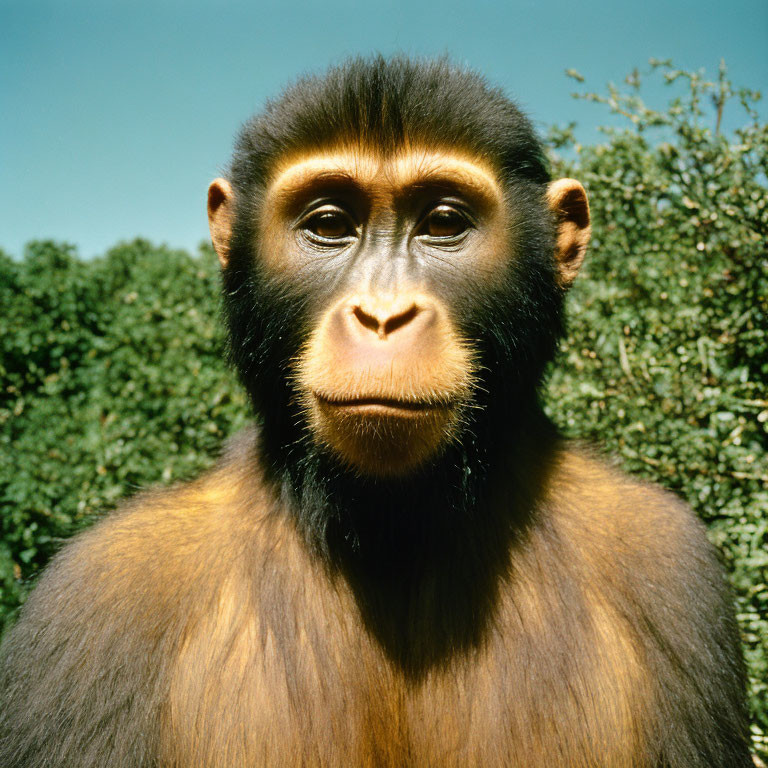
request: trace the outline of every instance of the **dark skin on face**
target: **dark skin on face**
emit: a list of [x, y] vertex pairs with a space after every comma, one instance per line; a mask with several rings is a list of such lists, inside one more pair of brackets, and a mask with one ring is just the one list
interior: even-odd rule
[[[470, 340], [462, 338], [452, 309], [497, 283], [510, 265], [509, 229], [515, 226], [514, 212], [506, 209], [503, 190], [492, 167], [468, 154], [411, 149], [384, 158], [360, 148], [325, 152], [283, 161], [275, 172], [266, 192], [259, 253], [269, 274], [278, 280], [313, 283], [315, 326], [295, 365], [295, 381], [312, 437], [359, 473], [376, 476], [408, 475], [440, 451], [455, 437], [462, 410], [471, 404], [476, 377], [476, 358]], [[558, 223], [557, 257], [559, 282], [566, 288], [578, 272], [589, 237], [589, 213], [585, 191], [577, 181], [563, 178], [549, 186], [547, 201]], [[217, 178], [209, 188], [209, 219], [214, 243], [223, 267], [227, 267], [234, 201], [229, 182]]]

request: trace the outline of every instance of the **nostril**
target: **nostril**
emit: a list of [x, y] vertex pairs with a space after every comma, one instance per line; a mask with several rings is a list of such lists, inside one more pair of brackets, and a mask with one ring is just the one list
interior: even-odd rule
[[363, 308], [359, 303], [350, 307], [351, 314], [361, 326], [374, 333], [382, 340], [412, 322], [421, 310], [414, 302], [409, 308], [403, 311], [395, 311], [388, 309], [378, 312]]
[[377, 318], [367, 313], [359, 306], [354, 306], [352, 310], [353, 314], [361, 325], [375, 333], [380, 334], [380, 324]]
[[414, 303], [409, 309], [397, 315], [388, 318], [384, 323], [384, 335], [390, 334], [401, 328], [409, 323], [415, 318], [419, 311], [419, 309]]

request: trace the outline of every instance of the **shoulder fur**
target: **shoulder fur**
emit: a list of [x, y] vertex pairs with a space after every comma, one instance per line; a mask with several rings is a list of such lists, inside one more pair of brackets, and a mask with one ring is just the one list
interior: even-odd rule
[[70, 542], [52, 562], [25, 605], [18, 623], [8, 635], [0, 662], [0, 764], [8, 768], [56, 765], [101, 766], [109, 754], [108, 765], [147, 766], [157, 752], [158, 722], [163, 703], [161, 685], [189, 630], [215, 602], [225, 574], [242, 563], [244, 549], [255, 544], [260, 524], [268, 517], [270, 504], [246, 457], [250, 442], [247, 437], [228, 451], [218, 466], [197, 481], [169, 489], [145, 492]]
[[[584, 450], [570, 449], [559, 454], [545, 496], [546, 514], [569, 561], [578, 572], [575, 577], [584, 584], [592, 609], [607, 617], [606, 626], [623, 628], [624, 659], [635, 658], [651, 687], [646, 712], [649, 719], [644, 739], [655, 745], [664, 765], [726, 765], [722, 745], [736, 745], [745, 740], [743, 703], [744, 673], [736, 645], [738, 636], [731, 596], [714, 547], [707, 539], [705, 528], [688, 506], [671, 493], [649, 483], [631, 478]], [[671, 736], [669, 722], [680, 724]], [[691, 763], [693, 754], [701, 761]], [[711, 732], [711, 740], [701, 736]]]

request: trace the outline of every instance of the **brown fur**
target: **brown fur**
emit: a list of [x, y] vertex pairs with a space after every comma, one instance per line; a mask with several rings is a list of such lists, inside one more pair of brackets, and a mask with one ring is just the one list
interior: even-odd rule
[[[688, 549], [687, 541], [700, 527], [680, 504], [662, 492], [620, 476], [585, 454], [559, 449], [536, 502], [540, 515], [529, 525], [525, 542], [513, 542], [494, 620], [478, 646], [454, 656], [415, 680], [402, 673], [367, 631], [354, 596], [344, 582], [317, 565], [269, 487], [253, 470], [251, 437], [220, 468], [190, 486], [144, 496], [82, 537], [62, 558], [29, 604], [30, 614], [51, 612], [50, 600], [67, 600], [67, 615], [124, 621], [132, 633], [122, 641], [89, 625], [89, 663], [99, 667], [107, 654], [135, 652], [145, 645], [161, 645], [165, 663], [144, 681], [158, 766], [178, 768], [230, 766], [476, 766], [655, 768], [640, 757], [652, 732], [658, 686], [644, 663], [644, 638], [625, 604], [633, 582], [643, 582], [654, 597], [675, 592], [666, 565]], [[72, 576], [69, 585], [60, 580], [64, 567]]]

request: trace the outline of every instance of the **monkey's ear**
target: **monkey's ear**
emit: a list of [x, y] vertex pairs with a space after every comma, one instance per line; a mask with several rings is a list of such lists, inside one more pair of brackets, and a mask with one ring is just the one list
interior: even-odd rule
[[208, 189], [207, 211], [211, 238], [222, 268], [226, 268], [229, 260], [229, 250], [233, 219], [234, 194], [230, 184], [225, 178], [217, 178], [210, 185]]
[[574, 179], [564, 178], [551, 182], [547, 190], [547, 198], [550, 209], [555, 216], [557, 224], [557, 239], [555, 253], [558, 269], [558, 281], [561, 287], [565, 289], [569, 287], [575, 278], [583, 261], [591, 231], [589, 206], [586, 193], [582, 185]]

